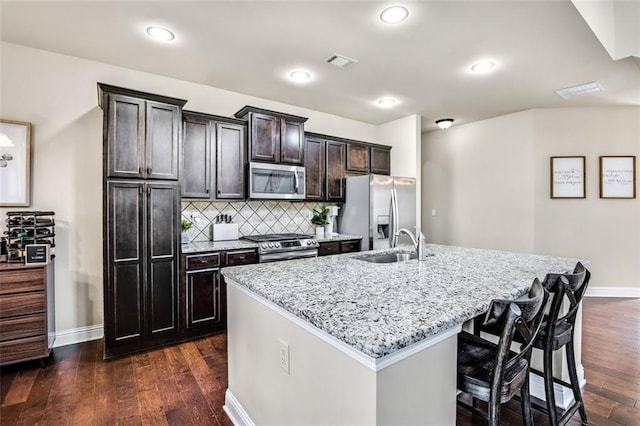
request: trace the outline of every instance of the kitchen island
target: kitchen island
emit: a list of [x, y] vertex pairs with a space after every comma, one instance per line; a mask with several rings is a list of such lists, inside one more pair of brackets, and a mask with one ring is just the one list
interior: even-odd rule
[[543, 278], [546, 273], [572, 270], [578, 260], [572, 259], [447, 246], [428, 245], [430, 255], [424, 263], [416, 260], [384, 264], [365, 262], [362, 258], [390, 250], [385, 250], [309, 259], [226, 268], [222, 272], [228, 284], [228, 341], [229, 381], [225, 409], [236, 424], [455, 424], [456, 337], [464, 322], [484, 312], [493, 298], [515, 298], [524, 294], [535, 277]]

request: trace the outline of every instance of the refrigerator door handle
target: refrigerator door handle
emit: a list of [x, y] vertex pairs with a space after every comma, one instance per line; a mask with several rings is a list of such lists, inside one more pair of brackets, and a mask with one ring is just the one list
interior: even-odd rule
[[390, 247], [392, 248], [396, 247], [397, 243], [397, 238], [398, 238], [396, 234], [398, 230], [398, 209], [397, 194], [395, 188], [391, 190], [391, 217], [390, 224], [391, 222], [390, 229]]

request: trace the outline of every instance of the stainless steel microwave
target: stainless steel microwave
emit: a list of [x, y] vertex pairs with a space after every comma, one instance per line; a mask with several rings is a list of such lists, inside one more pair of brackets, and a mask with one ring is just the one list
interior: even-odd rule
[[251, 162], [249, 165], [249, 197], [253, 199], [274, 199], [303, 200], [305, 197], [305, 168], [302, 166], [297, 166], [263, 163]]

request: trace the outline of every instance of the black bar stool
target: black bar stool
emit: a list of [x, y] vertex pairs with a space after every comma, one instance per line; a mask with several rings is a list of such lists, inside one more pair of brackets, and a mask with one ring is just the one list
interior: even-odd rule
[[[488, 403], [487, 414], [458, 400], [458, 404], [469, 410], [486, 418], [490, 425], [499, 425], [500, 406], [511, 399], [516, 393], [520, 393], [523, 418], [525, 425], [532, 425], [532, 420], [529, 387], [529, 373], [530, 359], [533, 343], [539, 332], [548, 294], [537, 277], [533, 282], [526, 299], [512, 300], [493, 300], [485, 316], [484, 325], [498, 329], [500, 338], [498, 345], [475, 335], [463, 331], [458, 336], [457, 381], [458, 389]], [[511, 344], [516, 333], [523, 343], [518, 353], [510, 350]]]
[[[574, 335], [577, 312], [589, 282], [591, 274], [579, 261], [571, 274], [547, 274], [543, 283], [546, 290], [552, 295], [549, 313], [544, 316], [542, 328], [539, 335], [534, 341], [534, 347], [543, 350], [543, 372], [533, 369], [531, 371], [543, 377], [545, 383], [546, 409], [551, 426], [566, 424], [578, 409], [581, 418], [582, 424], [587, 425], [588, 421], [577, 375], [574, 346]], [[554, 382], [571, 389], [574, 396], [574, 402], [560, 417], [556, 409], [554, 390]], [[565, 347], [570, 384], [553, 376], [553, 353]], [[564, 299], [569, 302], [568, 311], [561, 316], [562, 307]]]

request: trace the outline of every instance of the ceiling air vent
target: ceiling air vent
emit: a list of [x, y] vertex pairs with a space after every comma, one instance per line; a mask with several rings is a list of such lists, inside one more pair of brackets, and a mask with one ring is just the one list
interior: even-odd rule
[[348, 69], [355, 64], [359, 62], [356, 60], [337, 53], [334, 53], [324, 60], [325, 62], [333, 65], [339, 68], [344, 69]]
[[597, 82], [591, 82], [580, 85], [562, 89], [556, 91], [554, 92], [564, 99], [580, 96], [586, 95], [591, 93], [603, 91], [605, 89]]

